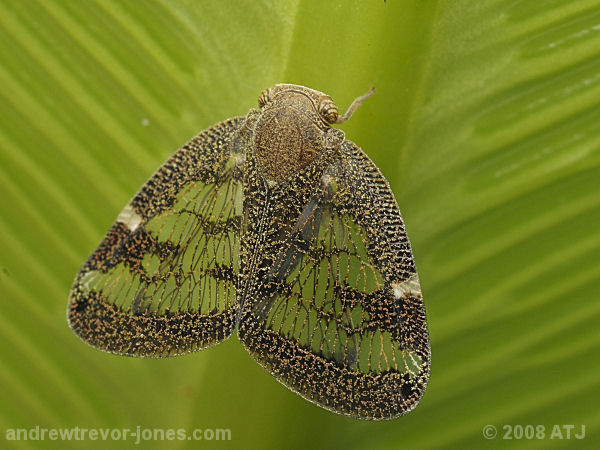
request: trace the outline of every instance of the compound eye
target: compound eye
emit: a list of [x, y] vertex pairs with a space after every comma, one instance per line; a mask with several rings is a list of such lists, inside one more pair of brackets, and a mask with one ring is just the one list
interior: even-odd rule
[[272, 100], [272, 90], [273, 89], [269, 88], [262, 92], [258, 99], [258, 104], [260, 108], [261, 108], [267, 104]]
[[325, 121], [331, 124], [336, 123], [338, 116], [338, 110], [336, 106], [331, 99], [325, 99], [321, 101], [319, 108], [319, 114], [323, 117]]

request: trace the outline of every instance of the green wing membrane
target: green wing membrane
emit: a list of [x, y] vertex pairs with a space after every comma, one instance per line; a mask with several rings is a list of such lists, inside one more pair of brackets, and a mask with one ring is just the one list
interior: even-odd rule
[[430, 353], [424, 306], [410, 246], [397, 204], [386, 180], [360, 148], [347, 141], [341, 147], [341, 156], [325, 156], [297, 175], [286, 185], [273, 188], [255, 198], [269, 198], [265, 207], [270, 213], [262, 251], [264, 255], [250, 278], [252, 297], [245, 299], [239, 329], [240, 339], [255, 359], [285, 385], [307, 399], [335, 412], [363, 419], [388, 419], [407, 413], [415, 407], [424, 392], [429, 375]]
[[172, 156], [148, 181], [120, 214], [103, 241], [78, 273], [71, 291], [68, 312], [70, 326], [82, 339], [99, 348], [114, 353], [138, 356], [169, 356], [193, 351], [216, 343], [230, 336], [234, 328], [237, 309], [236, 287], [239, 270], [239, 233], [243, 196], [240, 166], [246, 158], [240, 147], [231, 145], [233, 136], [244, 118], [234, 118], [216, 125], [202, 132]]
[[213, 345], [229, 337], [238, 325], [241, 343], [276, 379], [308, 400], [334, 412], [362, 419], [390, 419], [411, 411], [419, 402], [429, 378], [430, 352], [425, 312], [418, 278], [410, 246], [398, 206], [386, 180], [362, 150], [348, 140], [325, 150], [312, 162], [280, 184], [264, 180], [241, 117], [219, 123], [197, 135], [170, 158], [125, 207], [105, 237], [78, 273], [70, 294], [68, 317], [71, 328], [85, 341], [103, 350], [124, 355], [154, 357], [178, 355]]

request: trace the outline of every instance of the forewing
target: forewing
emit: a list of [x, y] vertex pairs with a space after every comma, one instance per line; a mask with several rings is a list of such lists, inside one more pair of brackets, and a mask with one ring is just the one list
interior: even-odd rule
[[167, 356], [193, 351], [218, 342], [230, 336], [235, 325], [237, 275], [239, 271], [239, 230], [242, 205], [241, 165], [245, 158], [244, 147], [237, 132], [243, 119], [237, 118], [220, 123], [202, 132], [177, 151], [146, 183], [120, 214], [102, 242], [86, 262], [76, 277], [71, 291], [68, 312], [69, 325], [81, 338], [96, 347], [114, 353], [141, 356]]
[[335, 412], [363, 419], [388, 419], [407, 413], [415, 407], [424, 392], [429, 376], [430, 352], [425, 312], [418, 278], [410, 246], [395, 198], [381, 173], [360, 148], [347, 141], [342, 145], [342, 158], [334, 161], [322, 174], [313, 193], [301, 194], [303, 184], [289, 186], [298, 195], [305, 195], [302, 207], [296, 209], [297, 215], [285, 229], [289, 230], [286, 238], [275, 246], [274, 255], [268, 258], [272, 267], [260, 275], [254, 290], [256, 299], [247, 299], [240, 327], [240, 338], [252, 355], [281, 382], [307, 399]]

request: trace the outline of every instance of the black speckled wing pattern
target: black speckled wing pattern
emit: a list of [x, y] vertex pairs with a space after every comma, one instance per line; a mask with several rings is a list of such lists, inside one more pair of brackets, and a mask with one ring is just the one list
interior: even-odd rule
[[262, 216], [248, 219], [248, 239], [242, 239], [242, 255], [255, 257], [253, 267], [242, 268], [242, 279], [249, 279], [243, 298], [239, 334], [241, 341], [258, 362], [283, 384], [307, 399], [335, 412], [363, 419], [388, 419], [407, 413], [416, 406], [424, 391], [429, 377], [430, 351], [424, 305], [410, 246], [396, 201], [384, 177], [362, 150], [349, 141], [344, 141], [339, 155], [329, 151], [286, 183], [275, 187], [254, 182], [252, 165], [247, 170], [252, 189], [247, 189], [245, 203]]
[[134, 356], [167, 356], [190, 352], [212, 345], [230, 336], [234, 329], [237, 309], [236, 287], [239, 270], [239, 234], [243, 200], [240, 167], [243, 155], [231, 151], [231, 136], [238, 129], [244, 118], [234, 118], [218, 124], [199, 134], [173, 155], [147, 182], [122, 211], [102, 242], [86, 262], [74, 281], [70, 296], [68, 318], [71, 328], [84, 340], [100, 349], [115, 353]]
[[385, 178], [359, 147], [343, 139], [283, 182], [270, 182], [262, 176], [243, 117], [226, 120], [200, 133], [180, 149], [152, 176], [120, 214], [106, 236], [76, 276], [70, 295], [68, 318], [71, 328], [84, 340], [102, 350], [125, 355], [150, 357], [171, 356], [201, 349], [225, 340], [237, 326], [240, 340], [257, 361], [279, 381], [308, 400], [334, 412], [362, 419], [390, 419], [411, 411], [422, 396], [429, 378], [430, 352], [426, 320], [417, 271], [398, 206]]

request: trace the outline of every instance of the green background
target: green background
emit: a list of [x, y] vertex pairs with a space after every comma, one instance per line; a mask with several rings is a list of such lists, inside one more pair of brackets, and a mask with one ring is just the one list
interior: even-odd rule
[[[23, 427], [230, 428], [231, 442], [200, 441], [145, 442], [142, 448], [350, 448], [592, 448], [598, 444], [600, 420], [600, 281], [600, 0], [523, 0], [202, 1], [0, 0], [0, 446], [10, 448], [132, 448], [133, 442], [6, 442], [5, 429]], [[67, 327], [65, 313], [70, 283], [118, 213], [148, 176], [177, 148], [198, 131], [225, 118], [246, 113], [263, 89], [281, 81], [302, 84], [329, 93], [342, 109], [374, 84], [377, 91], [342, 128], [381, 168], [398, 198], [413, 246], [427, 308], [432, 348], [432, 371], [428, 389], [416, 411], [391, 422], [368, 423], [337, 416], [308, 403], [278, 384], [249, 357], [235, 338], [197, 354], [162, 360], [134, 359], [105, 354], [82, 343]], [[546, 439], [502, 440], [503, 425], [545, 425]], [[585, 440], [549, 440], [554, 424], [586, 425]], [[490, 423], [500, 432], [495, 439], [485, 440], [481, 430]]]

